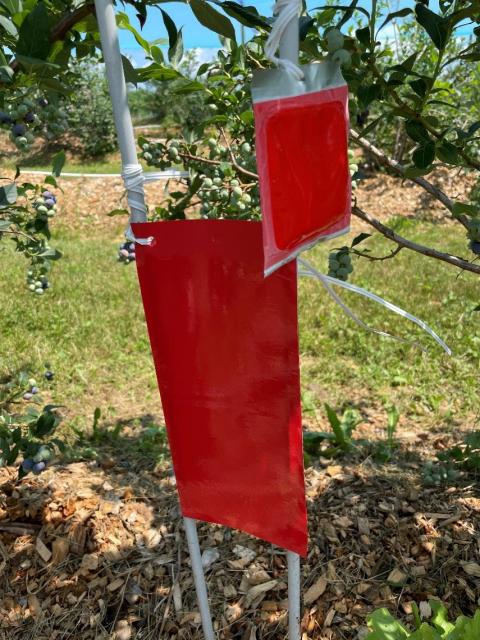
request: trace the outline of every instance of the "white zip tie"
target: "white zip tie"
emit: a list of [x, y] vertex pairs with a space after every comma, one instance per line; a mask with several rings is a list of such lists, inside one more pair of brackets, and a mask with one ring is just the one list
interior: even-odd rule
[[452, 355], [451, 349], [446, 344], [424, 321], [419, 319], [407, 312], [377, 295], [355, 285], [321, 273], [310, 263], [302, 258], [297, 258], [298, 263], [305, 269], [299, 271], [299, 275], [314, 277], [322, 283], [328, 293], [353, 321], [366, 330], [375, 334], [394, 339], [400, 342], [416, 346], [425, 352], [427, 350], [419, 344], [391, 334], [372, 328], [362, 321], [343, 301], [333, 289], [331, 285], [336, 285], [363, 296], [376, 302], [391, 311], [407, 319], [416, 324], [420, 327], [436, 341], [445, 351], [448, 355]]
[[300, 14], [302, 5], [301, 0], [276, 0], [273, 10], [274, 16], [277, 16], [265, 45], [265, 56], [274, 64], [282, 68], [293, 77], [299, 81], [304, 78], [304, 74], [299, 64], [291, 60], [277, 56], [276, 53], [279, 48], [286, 29], [292, 21], [297, 19]]

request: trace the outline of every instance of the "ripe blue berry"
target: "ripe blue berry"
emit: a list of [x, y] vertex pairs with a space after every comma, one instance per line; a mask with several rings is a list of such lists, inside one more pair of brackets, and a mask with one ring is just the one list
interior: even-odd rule
[[44, 375], [46, 379], [50, 381], [51, 380], [54, 378], [54, 373], [51, 371], [47, 370]]
[[12, 126], [12, 134], [16, 137], [23, 137], [26, 131], [26, 126], [20, 123], [17, 123]]
[[38, 387], [34, 386], [31, 389], [31, 393], [34, 395], [38, 393], [39, 391]]
[[6, 113], [2, 111], [0, 111], [0, 124], [7, 124], [9, 125], [13, 123], [13, 121], [11, 117]]
[[35, 118], [35, 117], [34, 113], [30, 112], [29, 112], [25, 114], [24, 118], [24, 122], [31, 124], [34, 122]]
[[35, 463], [32, 468], [33, 473], [36, 475], [40, 474], [46, 467], [47, 466], [45, 462], [44, 461], [40, 461], [40, 462]]
[[26, 472], [27, 472], [31, 471], [34, 465], [34, 461], [30, 458], [28, 458], [23, 460], [21, 465], [23, 470]]
[[23, 395], [23, 399], [27, 401], [31, 400], [33, 398], [33, 394], [29, 392], [27, 392]]
[[49, 208], [53, 207], [55, 205], [55, 201], [51, 198], [45, 198], [45, 206], [47, 206]]
[[43, 107], [47, 107], [49, 103], [48, 104], [48, 100], [44, 98], [39, 98], [37, 102], [38, 102], [39, 106]]

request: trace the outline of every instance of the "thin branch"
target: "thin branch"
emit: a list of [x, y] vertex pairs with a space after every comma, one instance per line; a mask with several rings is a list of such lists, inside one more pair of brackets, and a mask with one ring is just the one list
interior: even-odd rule
[[73, 11], [65, 14], [53, 28], [50, 35], [50, 41], [53, 42], [63, 39], [68, 32], [74, 25], [82, 20], [82, 19], [95, 12], [95, 6], [92, 2], [87, 4], [82, 5]]
[[0, 236], [4, 234], [6, 234], [24, 237], [31, 241], [32, 242], [37, 242], [36, 239], [24, 232], [20, 230], [16, 229], [8, 229], [0, 231]]
[[[379, 149], [351, 128], [350, 130], [350, 136], [356, 143], [375, 157], [379, 164], [391, 169], [401, 176], [405, 177], [405, 167], [394, 159], [386, 155], [383, 151]], [[451, 212], [454, 203], [441, 189], [435, 186], [422, 177], [410, 177], [409, 175], [408, 179], [416, 183], [442, 203]]]
[[459, 257], [442, 252], [409, 240], [398, 234], [392, 229], [388, 227], [372, 216], [355, 205], [351, 208], [353, 214], [374, 228], [387, 238], [402, 247], [408, 249], [426, 256], [431, 257], [455, 266], [463, 270], [478, 274], [480, 274], [480, 266]]
[[373, 256], [369, 254], [359, 250], [355, 249], [350, 249], [350, 253], [365, 258], [370, 261], [383, 261], [388, 260], [396, 256], [404, 247], [397, 244], [397, 247], [393, 249], [390, 253], [384, 256]]
[[242, 173], [252, 178], [258, 179], [258, 174], [245, 169], [239, 165], [234, 154], [225, 132], [223, 128], [219, 127], [221, 133], [227, 147], [231, 160], [232, 164], [238, 172]]

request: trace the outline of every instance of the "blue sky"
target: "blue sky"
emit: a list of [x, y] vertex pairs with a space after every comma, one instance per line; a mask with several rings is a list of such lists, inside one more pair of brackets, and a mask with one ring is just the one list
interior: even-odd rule
[[[167, 2], [148, 9], [148, 17], [142, 32], [143, 37], [150, 41], [161, 38], [168, 38], [158, 6], [161, 6], [172, 18], [178, 27], [183, 26], [183, 33], [185, 48], [190, 49], [198, 49], [198, 58], [207, 60], [219, 46], [219, 41], [216, 34], [203, 27], [198, 22], [187, 4], [180, 2]], [[120, 44], [123, 52], [130, 57], [136, 66], [144, 65], [144, 57], [141, 49], [134, 39], [133, 35], [126, 31], [120, 30]], [[245, 5], [254, 5], [262, 15], [270, 15], [272, 8], [273, 0], [245, 0]], [[407, 0], [390, 0], [391, 11], [408, 6], [413, 6], [415, 2]], [[311, 9], [323, 5], [325, 0], [307, 0], [307, 7]], [[135, 10], [129, 5], [127, 11], [133, 24], [138, 25], [135, 16]], [[436, 0], [429, 5], [434, 11], [438, 4]], [[360, 3], [368, 7], [371, 3], [366, 0]], [[238, 23], [232, 21], [237, 28]], [[463, 33], [468, 34], [468, 29]]]

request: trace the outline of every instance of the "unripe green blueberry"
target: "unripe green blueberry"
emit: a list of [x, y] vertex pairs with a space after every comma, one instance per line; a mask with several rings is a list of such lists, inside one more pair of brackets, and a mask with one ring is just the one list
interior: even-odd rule
[[344, 44], [344, 37], [338, 29], [335, 28], [328, 31], [325, 36], [327, 41], [327, 48], [330, 53], [333, 53], [338, 50], [342, 48]]
[[148, 162], [151, 162], [153, 158], [152, 154], [148, 151], [143, 154], [144, 159]]
[[232, 190], [233, 195], [238, 197], [242, 196], [243, 192], [240, 186], [234, 186]]
[[53, 210], [48, 210], [47, 215], [47, 216], [52, 218], [56, 215], [56, 211], [52, 209]]
[[218, 176], [213, 179], [213, 184], [217, 186], [221, 186], [223, 183], [222, 179]]
[[37, 288], [36, 290], [35, 288], [35, 293], [39, 295], [42, 295], [44, 293], [44, 289], [42, 288]]
[[144, 151], [148, 151], [150, 149], [150, 145], [148, 143], [144, 143], [142, 146], [142, 150]]
[[348, 275], [348, 271], [346, 268], [342, 267], [340, 267], [337, 271], [337, 277], [340, 279], [346, 279]]
[[351, 259], [349, 253], [342, 253], [338, 254], [338, 261], [343, 265], [348, 265], [351, 263]]
[[28, 383], [29, 387], [33, 387], [37, 386], [37, 383], [35, 379], [34, 378], [30, 378], [28, 381]]
[[28, 288], [29, 288], [29, 290], [33, 292], [33, 290], [34, 292], [36, 288], [34, 284], [30, 284]]
[[229, 196], [229, 193], [227, 189], [222, 189], [220, 192], [220, 198], [223, 200], [227, 200]]
[[218, 153], [221, 154], [225, 154], [227, 150], [225, 146], [221, 145], [219, 145], [218, 148]]
[[16, 142], [19, 147], [23, 147], [27, 145], [28, 145], [28, 141], [26, 137], [24, 136], [20, 136], [15, 139]]
[[241, 152], [246, 155], [251, 153], [251, 145], [247, 142], [246, 142], [241, 145]]
[[178, 148], [180, 144], [179, 140], [175, 139], [172, 139], [170, 142], [170, 147], [174, 148]]
[[335, 52], [332, 56], [332, 60], [342, 66], [344, 66], [348, 67], [351, 63], [351, 56], [349, 52], [347, 50], [343, 49], [339, 49], [339, 50]]
[[242, 202], [241, 201], [237, 203], [237, 207], [239, 211], [243, 211], [246, 210], [246, 205]]
[[41, 205], [37, 207], [37, 212], [41, 214], [48, 214], [48, 209], [45, 205]]
[[217, 146], [217, 140], [213, 138], [209, 138], [207, 142], [208, 145], [213, 148]]
[[240, 184], [239, 181], [236, 179], [232, 179], [230, 183], [232, 187], [240, 186], [238, 185]]
[[251, 196], [247, 193], [244, 193], [242, 197], [242, 201], [247, 204], [250, 204], [252, 200]]
[[205, 178], [203, 181], [203, 186], [206, 188], [211, 188], [213, 184], [213, 182], [211, 178]]

